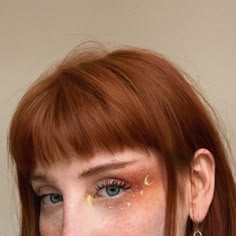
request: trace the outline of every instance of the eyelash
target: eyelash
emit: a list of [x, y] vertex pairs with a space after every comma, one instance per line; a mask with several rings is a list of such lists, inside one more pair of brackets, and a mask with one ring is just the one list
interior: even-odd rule
[[[129, 190], [131, 188], [131, 184], [125, 181], [117, 179], [107, 179], [102, 181], [100, 182], [102, 183], [98, 183], [96, 187], [95, 192], [93, 195], [94, 198], [112, 198], [113, 196], [107, 197], [102, 197], [100, 192], [104, 189], [111, 187], [118, 188], [120, 189], [117, 195], [115, 195], [114, 197], [118, 195], [120, 195], [120, 190], [125, 191]], [[42, 194], [36, 195], [38, 200], [41, 205], [49, 205], [49, 204], [43, 203], [43, 199], [44, 201], [46, 197], [52, 197], [53, 195], [57, 195], [61, 197], [60, 201], [63, 201], [63, 196], [57, 193], [56, 193], [50, 192], [52, 193]], [[51, 206], [57, 203], [50, 203]]]
[[96, 191], [94, 195], [94, 197], [102, 197], [100, 196], [99, 196], [99, 192], [104, 189], [111, 187], [122, 189], [124, 191], [130, 190], [131, 186], [129, 183], [122, 180], [116, 179], [107, 179], [105, 180], [99, 184], [97, 184]]
[[[49, 205], [49, 202], [48, 204], [47, 203], [43, 203], [43, 200], [47, 199], [46, 198], [46, 197], [50, 197], [54, 196], [55, 198], [55, 196], [59, 197], [59, 202], [63, 201], [63, 196], [61, 194], [50, 192], [52, 193], [50, 193], [39, 195], [36, 196], [40, 204], [42, 205]], [[59, 203], [58, 202], [56, 203], [50, 203], [52, 205]]]

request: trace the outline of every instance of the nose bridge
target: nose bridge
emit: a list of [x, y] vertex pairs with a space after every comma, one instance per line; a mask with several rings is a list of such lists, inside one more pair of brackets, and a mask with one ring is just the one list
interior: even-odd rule
[[89, 236], [89, 230], [88, 226], [89, 216], [91, 217], [91, 214], [88, 213], [89, 209], [87, 207], [80, 198], [74, 198], [74, 199], [64, 203], [63, 222], [62, 236]]

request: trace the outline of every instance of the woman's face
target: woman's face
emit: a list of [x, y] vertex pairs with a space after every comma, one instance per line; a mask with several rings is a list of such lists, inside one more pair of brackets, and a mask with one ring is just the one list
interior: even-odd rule
[[88, 161], [74, 158], [71, 162], [58, 162], [47, 168], [38, 165], [32, 176], [32, 185], [35, 192], [41, 199], [40, 222], [39, 221], [40, 232], [42, 236], [60, 235], [93, 236], [118, 236], [122, 235], [129, 236], [162, 236], [163, 232], [165, 215], [165, 204], [166, 182], [165, 169], [158, 154], [151, 152], [149, 156], [147, 153], [134, 150], [125, 150], [114, 155], [106, 153], [97, 153], [94, 158]]

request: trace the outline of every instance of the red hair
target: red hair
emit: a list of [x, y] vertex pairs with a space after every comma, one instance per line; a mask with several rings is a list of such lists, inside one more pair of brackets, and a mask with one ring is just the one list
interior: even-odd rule
[[[39, 235], [39, 205], [33, 192], [30, 181], [30, 175], [37, 162], [48, 165], [62, 159], [69, 159], [74, 153], [80, 158], [92, 158], [97, 151], [115, 152], [127, 147], [144, 149], [149, 148], [157, 150], [164, 156], [167, 172], [168, 189], [166, 202], [167, 206], [165, 228], [165, 236], [176, 235], [177, 192], [180, 187], [177, 181], [177, 174], [181, 174], [183, 170], [188, 170], [195, 151], [200, 148], [206, 148], [212, 153], [215, 159], [216, 170], [215, 193], [208, 213], [202, 225], [202, 234], [209, 236], [236, 236], [236, 187], [222, 140], [214, 122], [208, 105], [187, 79], [183, 73], [161, 56], [148, 50], [132, 48], [117, 49], [111, 52], [99, 51], [93, 48], [85, 52], [76, 52], [68, 56], [59, 64], [42, 76], [32, 86], [23, 97], [18, 106], [12, 120], [9, 136], [9, 149], [13, 160], [16, 166], [21, 204], [21, 236], [32, 236]], [[192, 232], [192, 224], [189, 218], [186, 229], [186, 236]]]

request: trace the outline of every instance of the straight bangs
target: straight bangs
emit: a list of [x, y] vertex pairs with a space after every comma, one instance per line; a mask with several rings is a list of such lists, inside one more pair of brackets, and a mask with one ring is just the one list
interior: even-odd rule
[[[21, 100], [11, 123], [9, 142], [10, 151], [17, 168], [20, 193], [23, 202], [22, 211], [33, 207], [24, 197], [24, 192], [27, 188], [30, 175], [38, 162], [44, 166], [51, 165], [59, 160], [69, 161], [73, 158], [79, 158], [88, 159], [93, 157], [96, 152], [103, 151], [112, 153], [123, 150], [124, 148], [139, 149], [148, 153], [150, 149], [161, 153], [167, 168], [167, 182], [172, 185], [167, 190], [167, 203], [165, 235], [175, 235], [176, 224], [177, 194], [177, 169], [188, 165], [195, 147], [189, 147], [195, 141], [189, 139], [191, 133], [195, 131], [193, 124], [198, 124], [196, 117], [192, 112], [196, 98], [195, 93], [189, 93], [191, 86], [184, 79], [181, 73], [167, 61], [149, 51], [136, 49], [131, 50], [121, 49], [99, 57], [94, 53], [83, 54], [81, 58], [78, 54], [67, 57], [64, 61], [42, 77], [31, 87]], [[38, 222], [39, 212], [35, 209], [34, 213], [28, 213], [22, 220], [22, 232], [29, 232], [24, 222], [33, 222], [35, 231], [38, 232]], [[190, 114], [187, 119], [190, 129], [185, 128], [186, 119], [182, 119], [182, 114]], [[197, 132], [201, 132], [200, 128]]]
[[[72, 158], [77, 158], [88, 159], [93, 157], [96, 152], [102, 151], [114, 153], [120, 151], [124, 148], [135, 148], [147, 151], [148, 147], [154, 147], [159, 148], [158, 143], [152, 134], [153, 127], [150, 121], [150, 117], [141, 98], [143, 93], [136, 87], [135, 82], [130, 79], [119, 67], [106, 62], [106, 59], [91, 61], [78, 64], [73, 64], [73, 60], [64, 62], [58, 66], [55, 70], [47, 73], [34, 84], [23, 97], [12, 120], [12, 125], [10, 131], [10, 150], [18, 169], [23, 176], [28, 176], [38, 163], [44, 166], [50, 165], [59, 160], [69, 160]], [[132, 69], [131, 73], [133, 78], [141, 77]]]

